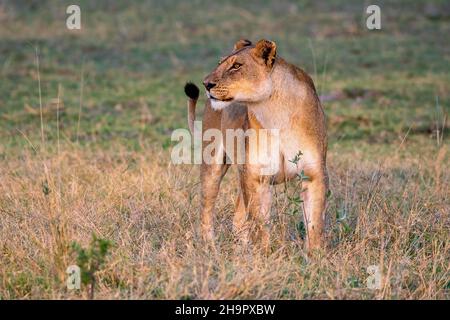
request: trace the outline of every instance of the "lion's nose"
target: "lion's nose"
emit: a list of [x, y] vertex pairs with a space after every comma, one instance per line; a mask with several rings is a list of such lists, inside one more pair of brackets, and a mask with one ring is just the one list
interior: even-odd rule
[[214, 87], [216, 86], [216, 84], [211, 82], [203, 82], [203, 83], [205, 87], [208, 91]]

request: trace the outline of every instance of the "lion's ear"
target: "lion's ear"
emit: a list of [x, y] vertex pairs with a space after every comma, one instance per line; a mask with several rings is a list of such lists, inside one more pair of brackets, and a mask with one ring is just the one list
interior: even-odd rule
[[233, 51], [235, 51], [243, 48], [244, 47], [252, 45], [252, 42], [250, 40], [244, 39], [240, 39], [242, 40], [239, 40], [235, 43]]
[[270, 67], [272, 67], [275, 60], [276, 54], [276, 43], [268, 40], [262, 39], [256, 43], [255, 47], [253, 50], [255, 56], [262, 59], [265, 64]]

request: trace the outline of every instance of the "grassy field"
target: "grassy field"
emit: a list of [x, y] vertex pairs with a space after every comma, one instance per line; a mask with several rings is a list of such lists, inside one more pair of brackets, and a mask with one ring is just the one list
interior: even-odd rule
[[[80, 292], [66, 289], [66, 267], [77, 262], [70, 243], [88, 246], [92, 233], [113, 243], [106, 261], [97, 273], [96, 298], [111, 299], [351, 299], [450, 299], [450, 185], [448, 127], [446, 117], [450, 110], [450, 11], [445, 1], [405, 1], [378, 1], [382, 11], [382, 31], [366, 30], [364, 8], [370, 3], [362, 1], [276, 1], [271, 4], [251, 0], [222, 2], [202, 1], [81, 1], [82, 31], [69, 31], [65, 26], [67, 1], [0, 1], [0, 299], [86, 299], [85, 285]], [[310, 73], [323, 99], [328, 121], [331, 194], [327, 212], [327, 248], [315, 260], [305, 258], [300, 208], [287, 199], [295, 192], [295, 184], [276, 187], [270, 255], [264, 256], [253, 250], [236, 255], [231, 230], [231, 219], [237, 194], [236, 169], [227, 174], [217, 205], [216, 230], [217, 250], [206, 249], [199, 240], [199, 166], [170, 164], [171, 131], [187, 125], [183, 84], [189, 80], [199, 83], [239, 38], [275, 40], [279, 55]], [[383, 274], [381, 289], [367, 289], [368, 266], [378, 265]]]

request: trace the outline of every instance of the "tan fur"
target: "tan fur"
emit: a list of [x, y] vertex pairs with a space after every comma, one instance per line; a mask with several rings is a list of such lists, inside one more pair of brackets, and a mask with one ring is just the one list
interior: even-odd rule
[[195, 112], [196, 102], [196, 100], [190, 98], [189, 97], [187, 106], [188, 112], [188, 125], [191, 132], [192, 134], [194, 131]]
[[[236, 42], [233, 53], [222, 59], [218, 67], [205, 78], [204, 84], [214, 83], [214, 87], [209, 90], [203, 120], [203, 131], [213, 128], [222, 130], [224, 138], [226, 128], [279, 129], [281, 142], [280, 155], [280, 165], [276, 174], [272, 176], [260, 176], [259, 166], [248, 164], [238, 165], [241, 190], [236, 205], [236, 212], [233, 222], [236, 233], [245, 243], [249, 234], [254, 241], [258, 239], [266, 249], [269, 243], [269, 233], [272, 184], [281, 183], [293, 178], [303, 170], [310, 180], [303, 182], [304, 192], [299, 191], [303, 199], [307, 225], [307, 247], [316, 249], [323, 245], [323, 234], [326, 193], [328, 186], [326, 163], [327, 139], [324, 113], [311, 78], [302, 70], [276, 56], [276, 46], [272, 41], [262, 40], [253, 46], [248, 40]], [[202, 213], [202, 228], [204, 237], [210, 240], [214, 239], [213, 228], [213, 210], [221, 181], [230, 164], [210, 165], [203, 163], [201, 167]], [[299, 150], [304, 154], [297, 166], [288, 160], [293, 159]], [[249, 151], [247, 140], [246, 149], [246, 157]]]

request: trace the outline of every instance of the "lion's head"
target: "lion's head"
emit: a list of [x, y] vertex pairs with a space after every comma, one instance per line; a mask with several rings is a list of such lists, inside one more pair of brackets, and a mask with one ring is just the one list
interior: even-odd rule
[[254, 45], [248, 40], [240, 40], [235, 44], [233, 52], [229, 55], [221, 59], [218, 66], [204, 79], [203, 83], [207, 91], [207, 94], [211, 101], [212, 107], [217, 110], [221, 110], [234, 102], [257, 102], [268, 98], [272, 92], [272, 83], [270, 75], [275, 62], [276, 52], [276, 43], [266, 40], [260, 40]]

